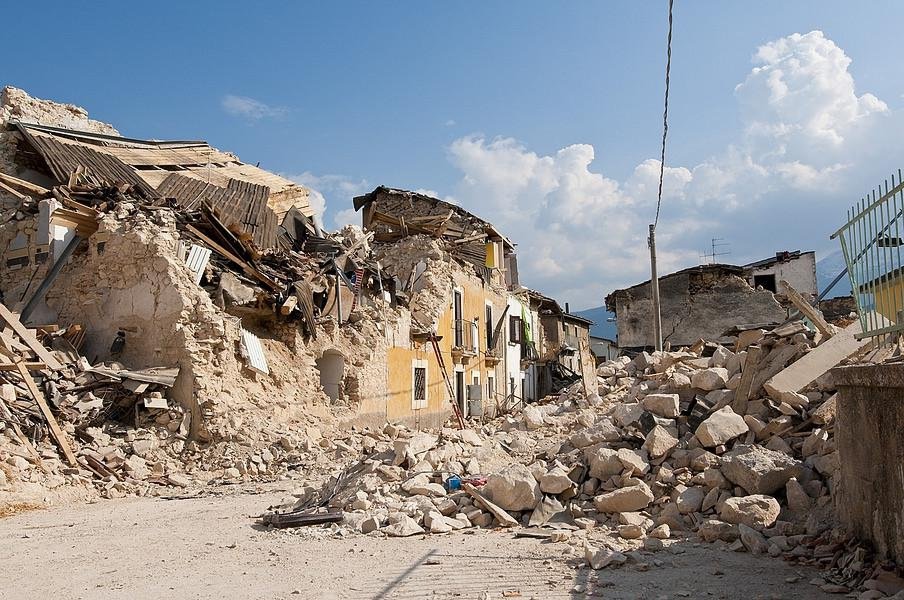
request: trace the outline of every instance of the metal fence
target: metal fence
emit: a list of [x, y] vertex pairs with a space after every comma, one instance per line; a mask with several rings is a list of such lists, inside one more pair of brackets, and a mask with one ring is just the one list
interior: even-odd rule
[[859, 338], [883, 336], [904, 330], [904, 273], [902, 255], [904, 228], [904, 182], [900, 171], [855, 204], [847, 213], [848, 222], [831, 236], [840, 240], [862, 328]]

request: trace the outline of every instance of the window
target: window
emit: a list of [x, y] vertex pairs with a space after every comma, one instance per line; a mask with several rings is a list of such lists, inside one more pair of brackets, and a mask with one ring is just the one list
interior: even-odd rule
[[488, 373], [487, 378], [487, 399], [491, 401], [495, 398], [495, 391], [496, 393], [495, 384], [495, 376]]
[[412, 392], [412, 409], [416, 410], [428, 407], [427, 398], [427, 360], [413, 360], [413, 367]]
[[754, 288], [761, 286], [766, 290], [776, 293], [777, 292], [776, 281], [776, 277], [773, 273], [768, 275], [754, 275]]
[[455, 400], [461, 410], [463, 415], [467, 415], [467, 407], [465, 401], [465, 372], [460, 370], [455, 372]]
[[523, 328], [521, 316], [510, 316], [509, 321], [509, 342], [515, 344], [521, 344], [523, 340]]
[[493, 351], [493, 331], [494, 327], [493, 316], [493, 308], [491, 304], [487, 303], [485, 306], [485, 321], [486, 347], [487, 351]]
[[454, 340], [453, 347], [463, 347], [463, 325], [462, 320], [463, 316], [463, 292], [459, 289], [455, 289], [453, 292], [453, 308], [454, 330]]

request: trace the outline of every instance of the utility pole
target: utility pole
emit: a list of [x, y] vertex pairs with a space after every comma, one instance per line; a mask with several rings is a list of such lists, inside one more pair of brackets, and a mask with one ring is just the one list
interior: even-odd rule
[[652, 301], [654, 340], [655, 350], [659, 351], [663, 350], [662, 327], [659, 288], [658, 276], [657, 271], [655, 237], [655, 224], [650, 224], [648, 243], [650, 249], [651, 263], [651, 293]]

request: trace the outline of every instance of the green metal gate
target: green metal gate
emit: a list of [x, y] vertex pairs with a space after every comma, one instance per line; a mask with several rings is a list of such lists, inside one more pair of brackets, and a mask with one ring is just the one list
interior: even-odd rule
[[901, 247], [904, 243], [904, 181], [899, 169], [897, 175], [893, 175], [876, 189], [856, 203], [847, 213], [848, 222], [830, 237], [840, 241], [862, 328], [859, 338], [882, 336], [904, 330], [904, 264]]

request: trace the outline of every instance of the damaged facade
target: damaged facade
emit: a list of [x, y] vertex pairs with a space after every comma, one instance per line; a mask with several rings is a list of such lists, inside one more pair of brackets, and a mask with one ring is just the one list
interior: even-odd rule
[[[111, 423], [141, 425], [138, 435], [153, 441], [161, 481], [177, 480], [185, 469], [202, 478], [224, 469], [240, 475], [275, 474], [320, 436], [320, 428], [401, 421], [417, 427], [440, 426], [457, 406], [464, 417], [485, 418], [538, 398], [534, 363], [539, 357], [529, 343], [543, 328], [519, 284], [514, 244], [488, 223], [459, 208], [418, 194], [381, 188], [355, 202], [364, 214], [364, 229], [349, 226], [336, 233], [324, 233], [313, 220], [307, 189], [199, 141], [162, 141], [127, 138], [108, 125], [88, 119], [84, 109], [31, 98], [19, 90], [6, 87], [0, 100], [0, 197], [4, 224], [0, 230], [0, 292], [8, 315], [2, 322], [36, 334], [36, 347], [60, 356], [52, 369], [21, 338], [5, 337], [1, 363], [8, 365], [6, 380], [16, 383], [15, 361], [29, 365], [39, 394], [47, 394], [67, 437], [90, 473], [116, 473], [130, 456], [128, 446], [103, 455], [99, 428]], [[27, 436], [40, 436], [48, 417], [30, 406], [21, 380], [6, 392], [5, 406]], [[148, 386], [125, 382], [149, 372], [158, 376]]]
[[[129, 140], [75, 107], [39, 101], [7, 88], [0, 102], [0, 198], [4, 220], [0, 233], [0, 492], [82, 486], [110, 497], [153, 493], [162, 486], [244, 481], [301, 471], [311, 481], [261, 521], [275, 527], [331, 523], [311, 535], [366, 533], [400, 537], [475, 528], [555, 526], [546, 538], [598, 570], [631, 563], [642, 571], [659, 565], [647, 556], [695, 534], [705, 541], [723, 540], [730, 548], [827, 568], [822, 591], [844, 593], [868, 580], [897, 577], [868, 549], [832, 530], [833, 509], [881, 553], [901, 559], [901, 478], [895, 462], [881, 458], [900, 454], [902, 411], [893, 406], [904, 384], [900, 374], [901, 348], [877, 350], [891, 361], [878, 370], [827, 374], [834, 366], [875, 351], [862, 323], [889, 328], [878, 308], [842, 329], [831, 326], [803, 294], [812, 294], [808, 253], [789, 253], [745, 267], [709, 264], [662, 277], [664, 329], [674, 349], [594, 362], [587, 320], [518, 281], [516, 246], [489, 223], [460, 208], [422, 194], [382, 187], [354, 200], [364, 225], [324, 234], [312, 220], [305, 189], [201, 143]], [[611, 294], [606, 305], [617, 312], [621, 346], [648, 347], [649, 283]], [[474, 428], [442, 427], [455, 408]], [[878, 397], [893, 418], [879, 418], [872, 407]], [[878, 458], [862, 431], [881, 441]], [[788, 315], [796, 307], [810, 323]]]
[[[689, 268], [659, 278], [663, 340], [673, 346], [690, 345], [700, 339], [723, 341], [727, 339], [725, 332], [740, 325], [773, 325], [783, 322], [789, 315], [781, 282], [786, 281], [796, 290], [815, 295], [816, 281], [814, 252], [778, 252], [775, 257], [744, 266], [709, 264]], [[640, 349], [653, 347], [652, 304], [649, 281], [628, 288], [614, 291], [606, 299], [606, 309], [616, 314], [618, 347], [622, 349]]]
[[410, 331], [393, 338], [388, 358], [389, 387], [385, 418], [438, 426], [449, 416], [449, 395], [465, 417], [491, 416], [546, 395], [541, 388], [556, 389], [545, 383], [536, 365], [548, 362], [537, 347], [546, 338], [558, 343], [561, 326], [556, 319], [543, 323], [532, 303], [531, 293], [519, 285], [515, 245], [489, 223], [455, 205], [421, 194], [382, 186], [354, 201], [355, 208], [362, 212], [362, 228], [373, 237], [374, 255], [384, 273], [391, 278], [396, 300], [410, 309]]

